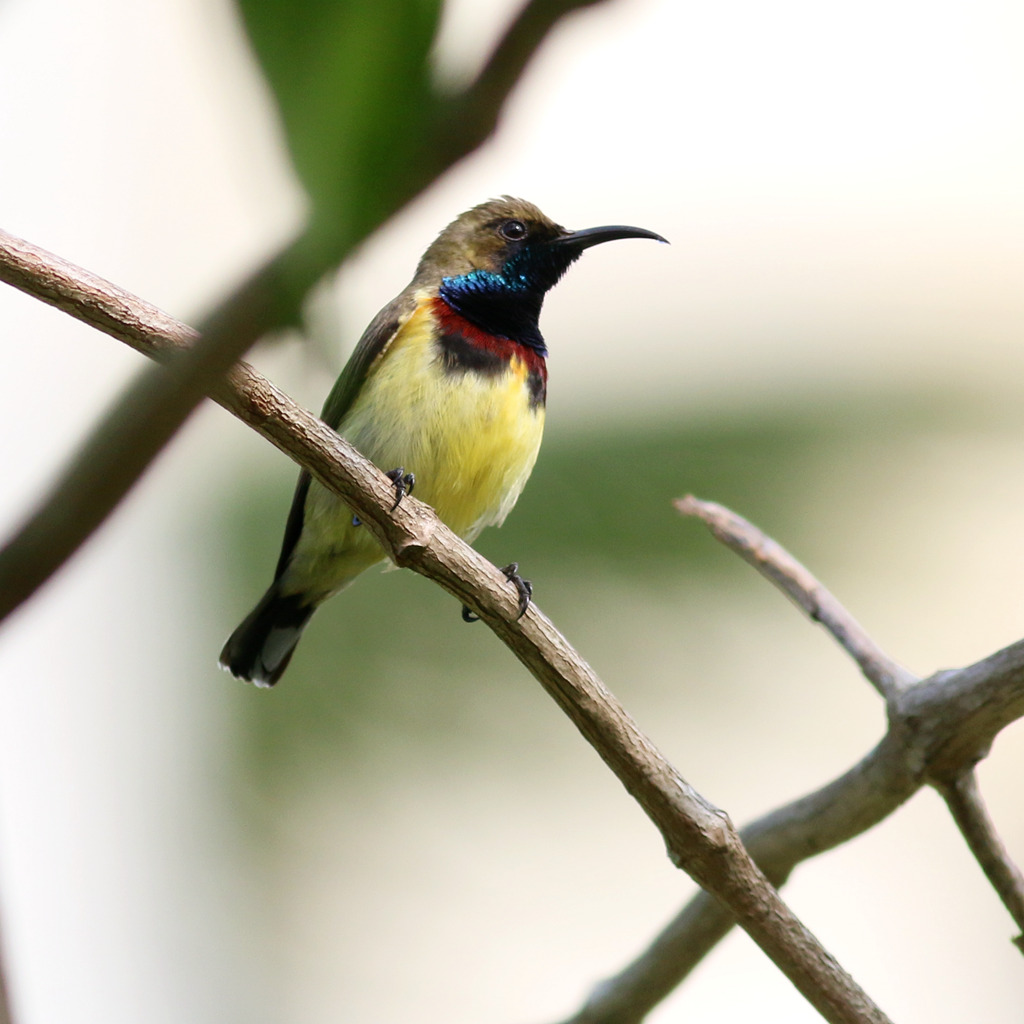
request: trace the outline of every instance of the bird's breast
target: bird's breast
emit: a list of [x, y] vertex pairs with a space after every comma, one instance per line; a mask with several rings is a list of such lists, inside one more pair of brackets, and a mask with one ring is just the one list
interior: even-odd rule
[[402, 466], [416, 475], [415, 495], [433, 506], [452, 530], [471, 539], [485, 526], [500, 523], [518, 498], [536, 460], [543, 430], [546, 375], [543, 358], [528, 347], [485, 334], [436, 298], [424, 297], [411, 317], [403, 324], [378, 364], [374, 367], [339, 431], [382, 470]]

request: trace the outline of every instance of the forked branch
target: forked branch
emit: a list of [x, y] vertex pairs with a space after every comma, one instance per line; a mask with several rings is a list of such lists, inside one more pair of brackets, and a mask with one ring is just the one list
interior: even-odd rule
[[[941, 672], [919, 683], [881, 651], [845, 608], [790, 553], [743, 518], [721, 506], [689, 496], [675, 503], [680, 512], [703, 521], [716, 537], [787, 594], [812, 620], [822, 622], [887, 700], [889, 727], [884, 737], [866, 757], [829, 784], [758, 819], [741, 830], [743, 842], [769, 880], [780, 887], [799, 863], [852, 839], [887, 817], [921, 788], [930, 784], [941, 790], [972, 850], [1019, 927], [1024, 927], [1021, 874], [1000, 841], [977, 793], [973, 765], [987, 753], [998, 731], [1024, 715], [1024, 642], [1019, 642], [965, 669]], [[638, 1024], [654, 1006], [670, 993], [728, 932], [735, 922], [728, 910], [705, 892], [695, 896], [632, 964], [597, 987], [581, 1010], [565, 1024]]]

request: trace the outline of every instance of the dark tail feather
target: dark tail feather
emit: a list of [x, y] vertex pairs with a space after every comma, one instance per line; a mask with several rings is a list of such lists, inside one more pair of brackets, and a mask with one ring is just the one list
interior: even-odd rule
[[301, 595], [280, 595], [276, 582], [229, 638], [220, 655], [220, 665], [237, 677], [263, 687], [273, 686], [286, 669], [304, 628], [315, 610], [315, 604], [304, 603]]

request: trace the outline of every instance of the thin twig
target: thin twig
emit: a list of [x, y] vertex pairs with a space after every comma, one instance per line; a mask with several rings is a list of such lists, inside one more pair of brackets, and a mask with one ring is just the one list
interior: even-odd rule
[[[792, 913], [750, 858], [727, 816], [698, 795], [644, 735], [587, 664], [534, 605], [517, 619], [517, 601], [502, 573], [449, 531], [428, 507], [407, 498], [392, 515], [393, 492], [384, 476], [321, 422], [299, 408], [248, 367], [241, 366], [215, 391], [221, 403], [243, 411], [247, 420], [349, 502], [396, 562], [434, 580], [483, 618], [549, 692], [662, 832], [672, 861], [729, 907], [738, 921], [826, 1020], [839, 1024], [884, 1024], [888, 1019]], [[124, 331], [139, 348], [138, 328], [153, 308], [119, 292], [135, 309], [132, 328]], [[177, 340], [168, 342], [166, 316], [158, 315], [160, 329], [146, 344], [155, 351], [177, 348]], [[180, 324], [172, 333], [175, 340], [187, 336], [189, 331]]]
[[890, 704], [899, 693], [917, 681], [917, 677], [887, 656], [839, 601], [799, 562], [777, 543], [742, 517], [723, 506], [689, 495], [673, 503], [680, 513], [697, 518], [705, 523], [717, 539], [737, 553], [798, 605], [814, 621], [820, 623], [851, 656], [864, 675]]
[[441, 142], [442, 150], [456, 149], [462, 144], [457, 136], [447, 141], [452, 130], [475, 139], [477, 144], [484, 142], [494, 130], [495, 122], [492, 112], [501, 106], [554, 26], [568, 14], [601, 4], [607, 0], [528, 0], [507, 28], [475, 79], [463, 92], [450, 98], [451, 109], [445, 110], [432, 132]]
[[1012, 940], [1024, 954], [1024, 877], [1006, 849], [997, 832], [980, 793], [975, 770], [967, 767], [949, 780], [932, 782], [941, 794], [968, 846], [1022, 934]]

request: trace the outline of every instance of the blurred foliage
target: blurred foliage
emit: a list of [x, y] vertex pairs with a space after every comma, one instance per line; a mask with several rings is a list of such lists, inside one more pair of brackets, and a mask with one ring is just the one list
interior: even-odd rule
[[[590, 610], [599, 596], [602, 616], [619, 601], [673, 601], [681, 587], [697, 593], [702, 585], [758, 587], [750, 570], [713, 540], [704, 528], [677, 515], [670, 502], [688, 491], [730, 506], [806, 555], [815, 531], [807, 510], [823, 480], [840, 477], [850, 452], [884, 455], [895, 432], [905, 435], [933, 430], [940, 414], [934, 403], [877, 398], [776, 413], [741, 422], [681, 423], [664, 420], [549, 432], [531, 481], [503, 528], [484, 532], [476, 546], [499, 566], [515, 558], [534, 583], [537, 602], [588, 657], [588, 636], [580, 629], [615, 630], [615, 620], [596, 622]], [[359, 745], [384, 731], [406, 743], [430, 743], [435, 751], [464, 741], [464, 708], [482, 688], [507, 686], [508, 679], [526, 675], [486, 627], [463, 625], [456, 602], [430, 582], [411, 573], [370, 571], [317, 613], [286, 676], [271, 695], [254, 692], [243, 713], [249, 771], [306, 770], [323, 758], [360, 760]], [[279, 546], [294, 473], [280, 458], [274, 472], [231, 489], [238, 499], [223, 511], [223, 547], [230, 555], [230, 597], [221, 604], [241, 612], [267, 586]], [[686, 622], [681, 620], [678, 635], [665, 642], [685, 642]]]
[[345, 244], [364, 235], [394, 210], [396, 205], [430, 181], [410, 162], [404, 147], [418, 126], [430, 120], [434, 101], [430, 53], [440, 16], [440, 0], [311, 0], [297, 5], [293, 0], [238, 0], [250, 39], [274, 93], [293, 163], [313, 205], [309, 228], [318, 238], [317, 245], [339, 256]]

